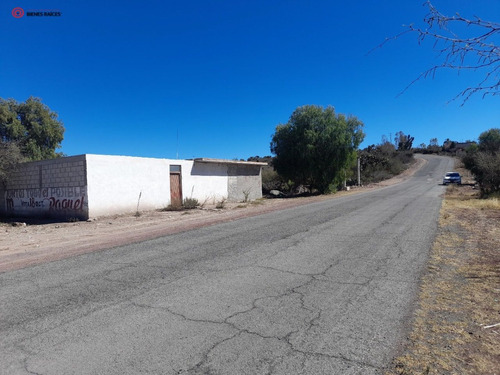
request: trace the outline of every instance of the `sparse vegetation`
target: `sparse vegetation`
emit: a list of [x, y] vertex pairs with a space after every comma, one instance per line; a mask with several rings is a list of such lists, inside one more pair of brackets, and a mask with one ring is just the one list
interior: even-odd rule
[[182, 205], [173, 205], [171, 204], [159, 210], [160, 211], [181, 211], [185, 209], [194, 209], [198, 207], [202, 207], [208, 200], [207, 198], [201, 205], [198, 200], [194, 198], [185, 198]]
[[[359, 152], [361, 171], [361, 183], [365, 184], [377, 182], [390, 178], [403, 172], [413, 161], [413, 153], [405, 148], [406, 141], [399, 141], [402, 145], [402, 150], [397, 150], [393, 144], [387, 141], [379, 145], [372, 145]], [[357, 180], [353, 177], [349, 182], [350, 186], [356, 184]], [[356, 176], [355, 171], [358, 166], [353, 166], [352, 172], [352, 176]]]
[[194, 209], [200, 206], [200, 205], [199, 201], [195, 198], [185, 198], [183, 202], [183, 208], [188, 209]]
[[222, 199], [217, 202], [216, 207], [218, 209], [224, 209], [225, 207], [225, 205], [227, 200], [224, 196]]
[[479, 135], [479, 144], [470, 146], [466, 151], [466, 153], [462, 158], [465, 167], [473, 173], [480, 188], [482, 197], [499, 192], [500, 192], [500, 129], [491, 129]]
[[[406, 349], [394, 362], [387, 374], [396, 375], [431, 374], [497, 374], [500, 361], [500, 318], [500, 291], [498, 287], [500, 279], [500, 270], [497, 266], [500, 262], [500, 205], [497, 198], [479, 199], [478, 191], [469, 186], [453, 186], [448, 187], [441, 211], [439, 223], [439, 230], [432, 249], [427, 271], [422, 280], [418, 306]], [[461, 174], [468, 172], [456, 168]]]
[[142, 190], [139, 194], [138, 199], [137, 206], [135, 214], [135, 217], [140, 217], [141, 215], [140, 211], [139, 210], [140, 201], [142, 194]]
[[206, 197], [203, 202], [202, 201], [199, 205], [200, 208], [204, 208], [210, 199], [213, 199], [210, 197]]
[[291, 181], [286, 181], [276, 172], [272, 165], [263, 168], [262, 173], [262, 189], [264, 194], [268, 194], [272, 190], [277, 190], [286, 192], [290, 191], [293, 184]]
[[248, 190], [243, 190], [243, 192], [244, 198], [243, 203], [245, 203], [249, 201], [249, 198], [251, 191], [250, 189], [246, 189]]
[[254, 200], [249, 203], [252, 205], [259, 205], [264, 204], [264, 203], [266, 199], [266, 198], [262, 197], [264, 198], [261, 198]]
[[414, 139], [410, 134], [406, 135], [401, 131], [400, 131], [396, 133], [396, 137], [395, 142], [397, 145], [397, 149], [400, 151], [411, 151]]

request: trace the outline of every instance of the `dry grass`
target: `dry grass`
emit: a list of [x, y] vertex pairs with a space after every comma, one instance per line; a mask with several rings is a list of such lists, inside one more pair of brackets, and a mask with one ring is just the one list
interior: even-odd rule
[[260, 205], [265, 203], [266, 199], [267, 198], [258, 198], [258, 199], [250, 201], [250, 204], [253, 205]]
[[470, 187], [462, 186], [449, 186], [441, 210], [438, 235], [433, 246], [427, 272], [422, 280], [418, 306], [406, 349], [394, 362], [387, 374], [409, 375], [418, 374], [500, 374], [500, 325], [492, 326], [500, 322], [500, 205], [498, 199], [479, 200], [477, 192]]

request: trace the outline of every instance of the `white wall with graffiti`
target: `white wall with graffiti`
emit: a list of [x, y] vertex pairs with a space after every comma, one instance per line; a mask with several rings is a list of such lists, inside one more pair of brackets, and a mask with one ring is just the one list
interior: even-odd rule
[[1, 188], [0, 194], [3, 198], [0, 210], [7, 215], [34, 217], [73, 218], [82, 219], [88, 217], [88, 205], [85, 156], [76, 156], [22, 164], [15, 172], [10, 175], [7, 185]]
[[87, 154], [83, 155], [22, 164], [10, 177], [6, 186], [0, 186], [0, 213], [9, 216], [68, 218], [82, 219], [166, 208], [171, 204], [171, 173], [176, 170], [180, 175], [179, 183], [183, 198], [196, 198], [199, 202], [214, 203], [223, 199], [234, 200], [243, 200], [245, 190], [251, 191], [250, 200], [261, 197], [261, 185], [260, 164], [223, 160], [207, 159], [182, 160]]

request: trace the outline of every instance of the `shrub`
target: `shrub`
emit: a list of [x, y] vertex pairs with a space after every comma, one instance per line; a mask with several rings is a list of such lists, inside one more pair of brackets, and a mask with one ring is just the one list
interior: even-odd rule
[[183, 202], [183, 207], [186, 209], [194, 209], [199, 206], [200, 206], [200, 204], [198, 200], [194, 198], [185, 198]]
[[496, 192], [500, 191], [500, 154], [496, 154], [480, 151], [474, 151], [476, 152], [469, 153], [462, 159], [467, 169], [468, 169], [473, 173], [481, 191], [481, 196], [486, 196]]
[[218, 209], [223, 209], [225, 206], [226, 200], [227, 199], [223, 197], [220, 201], [217, 202], [216, 207]]
[[[361, 165], [361, 182], [364, 184], [375, 182], [390, 178], [403, 172], [413, 160], [413, 152], [406, 150], [397, 151], [392, 143], [386, 142], [379, 145], [372, 145], [359, 152], [359, 154]], [[354, 184], [358, 182], [354, 178], [357, 177], [357, 165], [353, 165], [353, 177], [350, 181], [350, 184]]]
[[250, 189], [246, 189], [248, 190], [243, 190], [243, 192], [244, 198], [243, 203], [245, 203], [249, 201], [249, 198], [251, 191]]
[[467, 169], [473, 173], [481, 191], [481, 196], [487, 196], [493, 193], [500, 191], [500, 129], [491, 129], [479, 135], [479, 144], [470, 146], [466, 151], [466, 154], [462, 157], [462, 161]]
[[281, 186], [282, 180], [277, 173], [272, 167], [266, 167], [268, 168], [263, 168], [262, 173], [262, 187], [264, 192], [268, 192], [271, 190], [279, 190], [280, 186]]

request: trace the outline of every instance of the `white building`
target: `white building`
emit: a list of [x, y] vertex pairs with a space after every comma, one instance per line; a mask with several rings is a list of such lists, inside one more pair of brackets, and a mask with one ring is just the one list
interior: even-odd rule
[[0, 214], [12, 216], [70, 218], [86, 219], [94, 217], [165, 208], [170, 205], [180, 205], [184, 198], [195, 198], [200, 202], [216, 202], [224, 199], [231, 201], [253, 200], [262, 197], [261, 169], [267, 163], [233, 161], [229, 160], [198, 158], [191, 160], [179, 160], [86, 154], [81, 155], [21, 164], [16, 172], [12, 174], [6, 186], [0, 186]]

